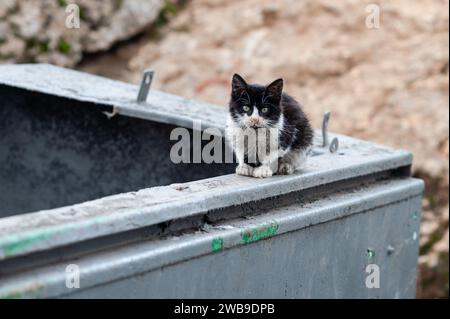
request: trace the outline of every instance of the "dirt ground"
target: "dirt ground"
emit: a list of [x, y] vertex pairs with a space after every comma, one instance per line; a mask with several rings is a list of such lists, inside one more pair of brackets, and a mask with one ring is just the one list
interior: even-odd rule
[[156, 69], [155, 88], [187, 97], [203, 100], [225, 106], [228, 100], [230, 79], [233, 73], [238, 72], [251, 82], [266, 83], [278, 77], [284, 77], [286, 91], [297, 98], [304, 106], [316, 127], [320, 126], [323, 112], [332, 111], [330, 130], [376, 142], [410, 150], [414, 153], [414, 175], [425, 179], [427, 188], [423, 204], [424, 210], [421, 231], [421, 252], [419, 268], [418, 298], [448, 297], [448, 258], [449, 236], [448, 220], [449, 146], [449, 29], [449, 2], [442, 0], [425, 0], [412, 2], [407, 0], [377, 1], [380, 15], [378, 29], [367, 16], [372, 12], [368, 2], [357, 0], [336, 1], [318, 0], [301, 1], [295, 0], [263, 1], [258, 0], [194, 0], [187, 3], [156, 35], [153, 29], [137, 39], [119, 46], [109, 54], [90, 57], [80, 65], [80, 69], [139, 84], [142, 70], [149, 67]]

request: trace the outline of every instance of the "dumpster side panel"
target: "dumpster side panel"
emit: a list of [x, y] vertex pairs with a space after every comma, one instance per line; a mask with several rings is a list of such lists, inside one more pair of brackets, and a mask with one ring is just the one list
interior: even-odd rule
[[[418, 238], [421, 204], [421, 197], [417, 196], [358, 214], [240, 246], [217, 253], [206, 255], [154, 270], [149, 272], [84, 290], [79, 290], [66, 297], [81, 298], [105, 297], [110, 298], [411, 298], [415, 297], [416, 267], [418, 252]], [[379, 288], [368, 288], [365, 283], [375, 276], [372, 267], [379, 267]], [[292, 210], [301, 211], [300, 206], [291, 206]]]

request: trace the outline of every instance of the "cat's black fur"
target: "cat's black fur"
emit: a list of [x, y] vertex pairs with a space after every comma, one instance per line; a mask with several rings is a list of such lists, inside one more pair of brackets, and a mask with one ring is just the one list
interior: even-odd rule
[[313, 130], [307, 117], [303, 111], [301, 106], [294, 98], [283, 92], [281, 102], [282, 110], [285, 120], [283, 128], [280, 137], [280, 145], [283, 150], [290, 146], [292, 150], [304, 150], [312, 145], [313, 137]]

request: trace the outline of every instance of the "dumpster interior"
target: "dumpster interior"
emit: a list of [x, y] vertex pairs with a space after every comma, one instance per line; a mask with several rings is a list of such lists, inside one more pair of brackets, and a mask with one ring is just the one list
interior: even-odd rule
[[185, 182], [233, 173], [235, 164], [173, 164], [169, 156], [171, 148], [178, 141], [170, 141], [170, 133], [175, 126], [119, 115], [108, 117], [104, 112], [112, 113], [112, 107], [63, 98], [0, 85], [0, 218], [20, 214], [69, 205], [106, 196], [156, 186]]

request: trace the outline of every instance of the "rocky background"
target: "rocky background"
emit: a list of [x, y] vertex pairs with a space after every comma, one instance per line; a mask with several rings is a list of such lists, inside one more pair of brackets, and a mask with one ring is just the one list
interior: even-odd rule
[[[448, 297], [449, 205], [448, 193], [449, 177], [449, 0], [394, 1], [330, 0], [193, 0], [189, 1], [135, 0], [76, 1], [82, 9], [81, 29], [73, 30], [64, 28], [66, 0], [20, 1], [0, 0], [0, 64], [30, 61], [53, 63], [136, 83], [140, 82], [142, 69], [150, 67], [156, 70], [154, 88], [222, 105], [227, 103], [231, 75], [236, 71], [252, 82], [267, 82], [279, 77], [284, 77], [287, 91], [301, 101], [316, 127], [320, 126], [323, 113], [329, 109], [332, 113], [330, 130], [376, 142], [414, 151], [414, 175], [427, 181], [420, 242], [418, 297], [425, 298]], [[366, 25], [370, 2], [377, 4], [380, 10], [380, 23], [378, 29]]]
[[[108, 0], [104, 1], [82, 0], [73, 1], [67, 0], [0, 0], [0, 63], [38, 62], [56, 64], [67, 67], [74, 67], [82, 58], [83, 54], [96, 52], [108, 49], [115, 43], [128, 39], [141, 32], [158, 18], [160, 12], [165, 4], [163, 0], [152, 0], [148, 1], [136, 0]], [[75, 3], [79, 6], [80, 29], [66, 28], [66, 19], [70, 12], [66, 13], [67, 5]]]

